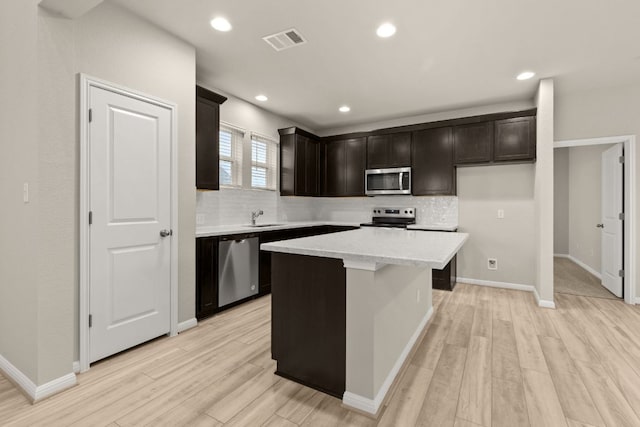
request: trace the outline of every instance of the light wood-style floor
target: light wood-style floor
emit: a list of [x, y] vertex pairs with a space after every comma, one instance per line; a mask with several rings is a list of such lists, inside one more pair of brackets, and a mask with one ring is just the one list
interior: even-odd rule
[[573, 295], [595, 297], [613, 299], [618, 299], [615, 295], [610, 292], [602, 284], [601, 280], [568, 258], [558, 257], [554, 257], [554, 292]]
[[274, 363], [270, 358], [270, 298], [263, 298], [213, 318], [174, 338], [163, 338], [100, 363], [78, 377], [80, 385], [34, 406], [0, 376], [0, 425], [95, 426], [128, 426], [132, 425], [177, 426], [439, 426], [471, 427], [476, 426], [640, 426], [640, 309], [618, 301], [557, 294], [557, 310], [537, 308], [530, 293], [459, 284], [454, 293], [434, 291], [435, 313], [422, 343], [379, 421], [342, 408], [339, 400], [273, 375]]

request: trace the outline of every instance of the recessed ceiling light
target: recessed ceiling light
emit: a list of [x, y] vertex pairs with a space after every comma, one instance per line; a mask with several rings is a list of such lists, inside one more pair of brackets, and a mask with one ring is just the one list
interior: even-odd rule
[[346, 113], [350, 111], [350, 107], [345, 105], [340, 107], [339, 106], [339, 111], [343, 113]]
[[526, 80], [531, 79], [534, 75], [535, 77], [535, 73], [530, 71], [526, 71], [521, 73], [517, 76], [517, 80]]
[[259, 101], [264, 102], [268, 100], [268, 97], [262, 94], [255, 96], [255, 99]]
[[232, 27], [230, 23], [226, 18], [222, 17], [216, 17], [210, 21], [211, 26], [215, 29], [222, 32], [226, 32], [231, 31]]
[[389, 23], [382, 23], [377, 29], [376, 33], [379, 37], [383, 38], [387, 38], [393, 36], [396, 32], [396, 28], [393, 24]]

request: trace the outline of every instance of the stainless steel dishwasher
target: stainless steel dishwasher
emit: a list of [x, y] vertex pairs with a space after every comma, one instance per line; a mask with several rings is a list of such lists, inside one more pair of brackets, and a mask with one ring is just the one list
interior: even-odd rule
[[243, 299], [257, 294], [259, 290], [259, 239], [253, 235], [233, 235], [235, 236], [222, 237], [219, 243], [219, 264], [218, 275], [219, 281], [218, 306], [222, 307]]

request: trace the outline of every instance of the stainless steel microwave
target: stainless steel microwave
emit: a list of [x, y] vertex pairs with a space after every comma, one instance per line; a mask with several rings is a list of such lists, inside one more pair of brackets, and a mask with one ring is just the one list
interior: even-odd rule
[[403, 167], [401, 168], [375, 169], [369, 169], [365, 171], [365, 194], [368, 196], [383, 195], [406, 195], [411, 194], [411, 167]]

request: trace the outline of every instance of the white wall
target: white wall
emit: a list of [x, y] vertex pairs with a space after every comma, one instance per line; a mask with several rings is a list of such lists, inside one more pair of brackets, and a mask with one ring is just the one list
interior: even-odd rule
[[[576, 139], [623, 135], [640, 135], [640, 83], [632, 86], [616, 86], [578, 92], [561, 93], [556, 97], [555, 120], [555, 139], [559, 141]], [[636, 277], [637, 289], [635, 294], [640, 294], [640, 271], [636, 271]], [[636, 164], [640, 164], [640, 150], [636, 150]], [[640, 188], [640, 175], [637, 175], [636, 188]], [[636, 213], [636, 224], [640, 219], [640, 212]], [[636, 228], [636, 233], [640, 233], [640, 229]]]
[[553, 206], [553, 180], [554, 169], [553, 165], [554, 123], [554, 83], [552, 79], [540, 80], [538, 91], [536, 95], [537, 115], [536, 128], [537, 138], [534, 189], [535, 208], [536, 252], [536, 288], [541, 304], [549, 307], [553, 307], [553, 217], [554, 213]]
[[120, 84], [161, 98], [177, 104], [178, 118], [178, 170], [179, 240], [178, 244], [179, 282], [179, 322], [195, 317], [195, 106], [195, 49], [176, 37], [109, 3], [104, 3], [77, 21], [76, 48], [77, 71]]
[[[37, 228], [41, 216], [38, 199], [38, 153], [37, 104], [37, 0], [13, 0], [3, 2], [0, 17], [0, 100], [0, 144], [2, 148], [0, 159], [0, 199], [2, 203], [0, 216], [0, 355], [16, 367], [34, 382], [38, 382], [38, 277], [39, 265]], [[23, 203], [23, 183], [29, 183], [31, 196], [28, 204]]]
[[569, 152], [569, 148], [559, 148], [554, 150], [554, 254], [560, 254], [569, 255]]
[[[459, 278], [464, 278], [533, 286], [535, 282], [535, 227], [534, 204], [534, 164], [523, 164], [521, 165], [508, 165], [465, 167], [458, 167], [459, 231], [469, 233], [469, 238], [458, 255], [457, 274]], [[496, 258], [498, 262], [498, 270], [488, 270], [487, 265], [487, 258]], [[504, 210], [504, 219], [497, 219], [498, 208]]]
[[38, 59], [40, 63], [38, 78], [39, 144], [38, 170], [41, 175], [40, 209], [43, 217], [38, 228], [38, 249], [43, 265], [38, 279], [46, 284], [38, 295], [38, 315], [47, 321], [41, 325], [43, 333], [39, 343], [42, 354], [48, 355], [40, 377], [42, 382], [61, 376], [61, 367], [70, 372], [72, 362], [78, 358], [78, 221], [79, 198], [78, 81], [77, 74], [81, 72], [177, 103], [178, 119], [179, 243], [179, 322], [195, 316], [195, 52], [190, 45], [109, 3], [105, 2], [77, 20], [66, 20], [41, 10], [38, 25]]

